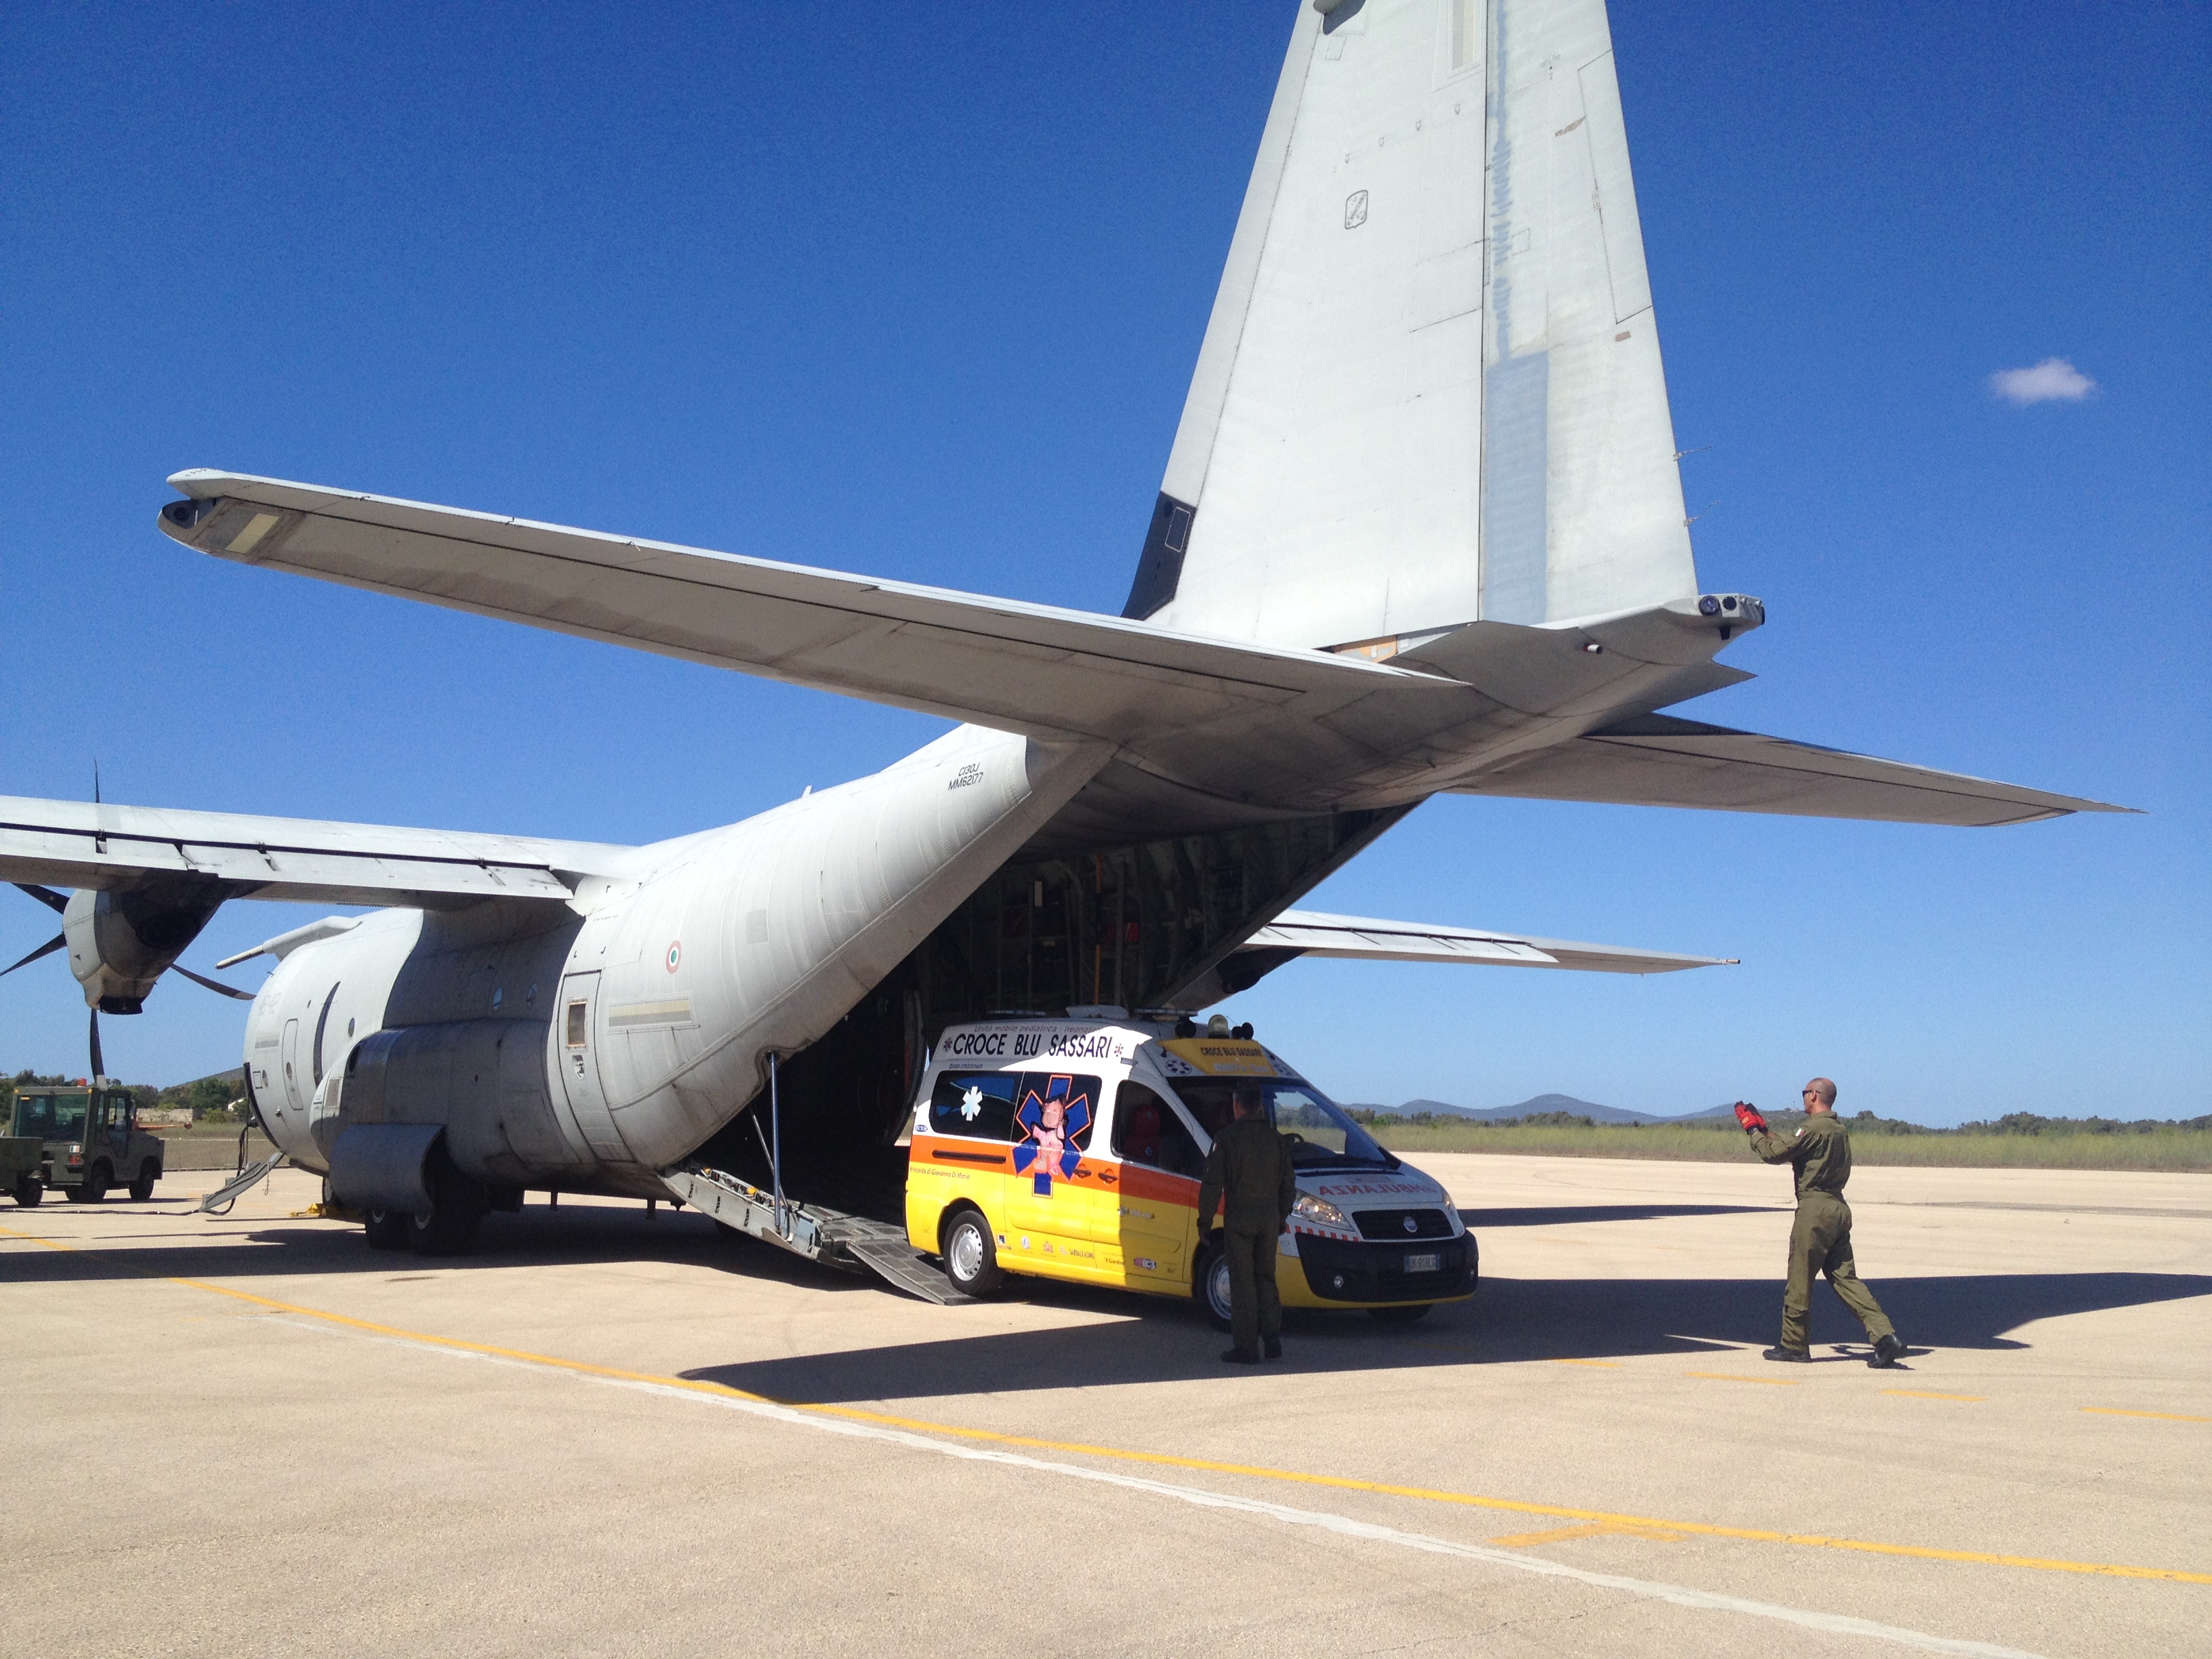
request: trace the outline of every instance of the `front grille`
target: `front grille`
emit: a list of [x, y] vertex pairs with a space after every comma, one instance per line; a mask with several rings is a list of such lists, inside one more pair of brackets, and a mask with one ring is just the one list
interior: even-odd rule
[[[1387, 1243], [1417, 1239], [1447, 1238], [1452, 1236], [1451, 1222], [1444, 1211], [1435, 1209], [1364, 1210], [1355, 1212], [1352, 1218], [1363, 1238]], [[1411, 1229], [1406, 1225], [1408, 1220], [1415, 1224]]]
[[[1353, 1243], [1300, 1234], [1298, 1253], [1309, 1287], [1320, 1297], [1352, 1302], [1427, 1302], [1462, 1295], [1473, 1287], [1472, 1241], [1465, 1237], [1437, 1243], [1408, 1239], [1405, 1243]], [[1435, 1272], [1408, 1273], [1403, 1267], [1407, 1254], [1437, 1255], [1438, 1266]]]

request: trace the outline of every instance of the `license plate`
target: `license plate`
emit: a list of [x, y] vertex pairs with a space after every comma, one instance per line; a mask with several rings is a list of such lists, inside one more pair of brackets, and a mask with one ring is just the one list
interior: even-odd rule
[[1404, 1259], [1404, 1272], [1409, 1274], [1438, 1272], [1440, 1267], [1440, 1257], [1438, 1254], [1408, 1255]]

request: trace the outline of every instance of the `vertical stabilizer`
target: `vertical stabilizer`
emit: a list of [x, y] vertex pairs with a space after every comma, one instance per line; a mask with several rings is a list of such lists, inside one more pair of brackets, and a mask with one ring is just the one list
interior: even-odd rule
[[1603, 0], [1306, 0], [1297, 21], [1126, 613], [1193, 632], [1301, 647], [1363, 644], [1386, 656], [1397, 641], [1482, 618], [1528, 623], [1641, 608], [1697, 592]]

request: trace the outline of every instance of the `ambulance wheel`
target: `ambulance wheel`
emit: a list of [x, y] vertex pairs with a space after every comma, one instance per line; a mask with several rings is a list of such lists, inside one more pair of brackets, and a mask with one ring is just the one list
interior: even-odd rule
[[144, 1203], [153, 1197], [158, 1176], [155, 1167], [150, 1162], [143, 1165], [137, 1178], [131, 1182], [129, 1188], [130, 1196], [135, 1201]]
[[372, 1209], [364, 1212], [364, 1227], [367, 1241], [372, 1250], [393, 1251], [406, 1249], [411, 1218], [404, 1212]]
[[993, 1295], [1003, 1286], [1006, 1276], [996, 1262], [994, 1240], [983, 1214], [971, 1209], [960, 1212], [947, 1223], [943, 1236], [943, 1260], [946, 1278], [955, 1290], [967, 1296], [982, 1297]]
[[1431, 1312], [1433, 1304], [1401, 1305], [1370, 1307], [1367, 1311], [1370, 1319], [1380, 1324], [1389, 1326], [1409, 1324], [1422, 1319]]
[[1198, 1268], [1198, 1302], [1216, 1329], [1226, 1332], [1232, 1329], [1231, 1291], [1230, 1273], [1225, 1254], [1218, 1249], [1207, 1249], [1201, 1254]]
[[40, 1177], [33, 1174], [25, 1174], [17, 1181], [13, 1194], [15, 1203], [21, 1207], [35, 1207], [41, 1200], [44, 1194], [44, 1184]]

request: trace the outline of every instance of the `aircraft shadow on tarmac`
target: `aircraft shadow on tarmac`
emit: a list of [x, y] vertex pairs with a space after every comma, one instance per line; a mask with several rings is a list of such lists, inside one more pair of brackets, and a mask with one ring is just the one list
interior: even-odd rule
[[[1758, 1279], [1485, 1280], [1473, 1301], [1441, 1307], [1419, 1326], [1382, 1328], [1356, 1314], [1291, 1310], [1285, 1318], [1289, 1369], [1352, 1373], [1520, 1361], [1728, 1352], [1772, 1342], [1780, 1317], [1779, 1278]], [[1188, 1304], [1040, 1282], [1018, 1287], [1022, 1302], [1122, 1316], [1109, 1322], [969, 1337], [705, 1368], [684, 1374], [781, 1401], [832, 1403], [1011, 1392], [1254, 1374], [1227, 1371], [1216, 1358], [1223, 1340]], [[2212, 1295], [2212, 1275], [2104, 1273], [1883, 1279], [1876, 1288], [1917, 1353], [1933, 1348], [2024, 1349], [2004, 1334], [2039, 1319]], [[1826, 1290], [1815, 1291], [1814, 1347], [1846, 1340], [1863, 1346], [1863, 1336]]]
[[1792, 1213], [1789, 1206], [1705, 1204], [1631, 1204], [1610, 1205], [1553, 1206], [1486, 1209], [1461, 1207], [1460, 1213], [1468, 1228], [1479, 1233], [1488, 1229], [1753, 1213]]
[[[828, 1269], [765, 1244], [738, 1238], [694, 1212], [619, 1206], [529, 1206], [520, 1213], [487, 1217], [477, 1249], [466, 1255], [429, 1257], [369, 1249], [360, 1227], [257, 1218], [227, 1221], [156, 1205], [69, 1212], [72, 1221], [89, 1215], [111, 1226], [100, 1242], [61, 1251], [12, 1251], [0, 1260], [0, 1284], [177, 1278], [228, 1280], [304, 1276], [412, 1277], [435, 1271], [495, 1269], [645, 1261], [678, 1262], [830, 1292], [879, 1293], [877, 1281]], [[179, 1237], [204, 1239], [204, 1243], [172, 1243]]]
[[[223, 1280], [308, 1276], [410, 1278], [432, 1271], [477, 1271], [640, 1261], [680, 1262], [823, 1293], [869, 1297], [895, 1294], [871, 1279], [838, 1272], [726, 1234], [696, 1213], [597, 1206], [490, 1217], [473, 1255], [430, 1258], [369, 1251], [358, 1229], [255, 1219], [228, 1225], [165, 1206], [118, 1206], [99, 1216], [113, 1229], [96, 1243], [64, 1251], [11, 1250], [0, 1256], [0, 1283], [26, 1284], [179, 1278]], [[1742, 1279], [1557, 1279], [1486, 1278], [1471, 1301], [1442, 1306], [1418, 1325], [1384, 1328], [1356, 1313], [1292, 1310], [1285, 1319], [1291, 1365], [1298, 1370], [1353, 1372], [1537, 1360], [1710, 1354], [1766, 1346], [1778, 1333], [1782, 1286], [1778, 1258], [1773, 1273]], [[830, 1402], [963, 1395], [1237, 1375], [1216, 1358], [1223, 1340], [1188, 1303], [1046, 1280], [1016, 1280], [1008, 1300], [1093, 1317], [1097, 1322], [708, 1368], [687, 1373], [777, 1399]], [[1875, 1279], [1874, 1288], [1913, 1349], [2029, 1347], [2009, 1334], [2039, 1320], [2212, 1295], [2212, 1274], [2082, 1272]], [[1470, 1213], [1478, 1227], [1738, 1212], [1762, 1206], [1588, 1206]], [[1814, 1352], [1863, 1336], [1829, 1290], [1815, 1287], [1813, 1311]], [[204, 1224], [204, 1243], [171, 1243]]]

